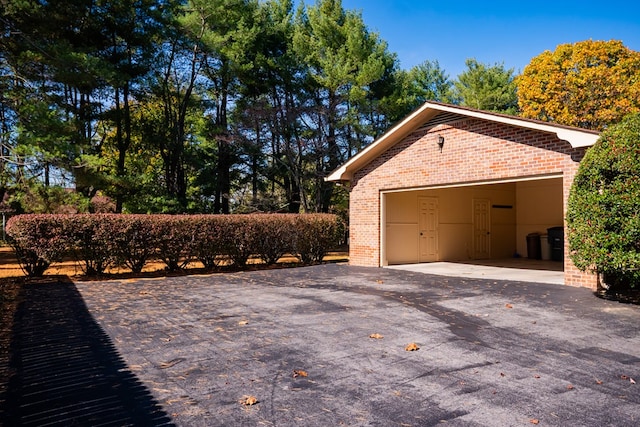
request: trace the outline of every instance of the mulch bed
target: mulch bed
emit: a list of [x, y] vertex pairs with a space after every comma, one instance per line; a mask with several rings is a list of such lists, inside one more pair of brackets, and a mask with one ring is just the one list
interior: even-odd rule
[[595, 292], [594, 293], [597, 297], [608, 300], [617, 301], [621, 303], [633, 304], [640, 305], [640, 290], [634, 289], [630, 289], [622, 291], [621, 290], [615, 291], [606, 290], [602, 289]]

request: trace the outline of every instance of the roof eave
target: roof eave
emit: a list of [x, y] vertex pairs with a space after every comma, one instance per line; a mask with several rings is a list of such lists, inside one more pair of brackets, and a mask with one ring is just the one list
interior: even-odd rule
[[599, 134], [587, 133], [573, 130], [569, 129], [558, 129], [556, 133], [557, 137], [562, 140], [569, 142], [573, 148], [579, 148], [588, 147], [594, 145], [600, 136]]
[[[353, 173], [370, 161], [372, 156], [383, 153], [392, 145], [407, 135], [429, 117], [429, 103], [425, 104], [394, 126], [380, 137], [350, 159], [324, 179], [327, 181], [350, 181], [353, 177]], [[431, 114], [435, 114], [435, 110], [431, 109]]]
[[599, 137], [599, 133], [591, 131], [557, 125], [500, 114], [487, 112], [439, 103], [426, 102], [419, 108], [337, 169], [324, 179], [328, 181], [352, 181], [354, 173], [407, 135], [438, 112], [449, 112], [518, 127], [531, 129], [554, 134], [561, 140], [567, 141], [574, 148], [593, 146]]

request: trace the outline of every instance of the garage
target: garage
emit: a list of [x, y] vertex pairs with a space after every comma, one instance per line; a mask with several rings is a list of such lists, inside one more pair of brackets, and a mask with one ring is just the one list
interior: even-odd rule
[[[563, 236], [566, 207], [571, 184], [586, 149], [597, 141], [599, 134], [593, 131], [434, 102], [428, 102], [332, 173], [327, 179], [349, 187], [350, 195], [350, 263], [354, 265], [380, 267], [391, 265], [448, 261], [468, 261], [527, 258], [536, 234], [543, 235], [552, 227]], [[560, 241], [558, 262], [562, 263], [565, 285], [596, 287], [595, 276], [579, 272], [571, 262], [564, 242]], [[544, 243], [538, 243], [539, 248], [547, 247]]]
[[381, 196], [384, 213], [384, 226], [382, 230], [382, 265], [443, 261], [487, 260], [528, 257], [541, 258], [543, 253], [529, 254], [527, 236], [544, 235], [548, 229], [563, 224], [562, 177], [541, 178], [477, 185], [384, 192]]

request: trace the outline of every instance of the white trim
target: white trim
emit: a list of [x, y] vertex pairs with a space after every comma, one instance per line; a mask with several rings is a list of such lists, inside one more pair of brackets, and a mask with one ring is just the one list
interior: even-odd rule
[[555, 133], [558, 138], [566, 141], [571, 144], [573, 148], [579, 148], [593, 145], [599, 137], [599, 134], [577, 128], [569, 128], [549, 123], [525, 120], [514, 116], [513, 117], [493, 114], [477, 110], [470, 110], [462, 109], [452, 106], [435, 104], [432, 108], [443, 111], [459, 114], [490, 121], [536, 130], [549, 133]]
[[407, 192], [419, 191], [437, 189], [455, 188], [477, 186], [497, 184], [518, 182], [542, 180], [558, 178], [563, 178], [563, 173], [553, 173], [555, 174], [528, 176], [491, 180], [490, 180], [456, 183], [442, 184], [428, 186], [412, 187], [393, 189], [383, 189], [379, 190], [380, 194], [385, 194]]
[[388, 261], [386, 255], [386, 194], [380, 191], [380, 198], [379, 196], [380, 204], [380, 211], [379, 218], [380, 216], [379, 227], [380, 248], [379, 255], [380, 255], [379, 262], [379, 266], [384, 267], [388, 266]]
[[429, 116], [442, 112], [447, 112], [497, 123], [554, 134], [560, 139], [566, 141], [574, 148], [588, 147], [596, 143], [599, 137], [599, 132], [549, 123], [471, 109], [440, 103], [427, 102], [376, 140], [354, 156], [324, 179], [328, 181], [349, 181], [353, 178], [352, 174], [384, 152], [407, 135], [429, 120]]
[[[347, 170], [348, 166], [349, 166], [363, 157], [366, 157], [369, 152], [380, 148], [379, 146], [396, 133], [408, 125], [418, 117], [420, 116], [423, 111], [430, 107], [426, 102], [425, 104], [386, 132], [381, 136], [351, 158], [340, 167], [334, 171], [324, 180], [329, 181], [334, 181], [351, 180], [352, 176]], [[417, 126], [414, 126], [410, 129], [414, 129]], [[348, 175], [348, 179], [343, 178]]]

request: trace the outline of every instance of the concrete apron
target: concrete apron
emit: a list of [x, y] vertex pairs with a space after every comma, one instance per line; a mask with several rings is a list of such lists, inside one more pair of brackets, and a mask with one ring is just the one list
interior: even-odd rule
[[530, 260], [524, 259], [487, 260], [463, 262], [431, 262], [427, 263], [392, 265], [384, 268], [455, 277], [488, 279], [555, 284], [564, 284], [564, 275], [561, 262]]

